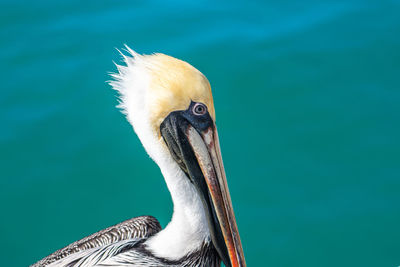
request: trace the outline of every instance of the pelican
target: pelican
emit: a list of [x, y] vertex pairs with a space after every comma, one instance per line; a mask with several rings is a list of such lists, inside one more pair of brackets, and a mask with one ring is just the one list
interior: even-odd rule
[[174, 207], [172, 218], [164, 230], [153, 216], [136, 217], [91, 235], [53, 253], [31, 266], [193, 266], [221, 266], [221, 261], [228, 267], [242, 267], [246, 265], [223, 165], [215, 119], [215, 113], [210, 85], [206, 77], [199, 71], [188, 63], [164, 54], [141, 55], [126, 47], [126, 55], [122, 53], [124, 64], [117, 66], [118, 72], [112, 75], [111, 87], [119, 92], [120, 100], [119, 107], [126, 116], [150, 157], [154, 160], [161, 170], [171, 195]]

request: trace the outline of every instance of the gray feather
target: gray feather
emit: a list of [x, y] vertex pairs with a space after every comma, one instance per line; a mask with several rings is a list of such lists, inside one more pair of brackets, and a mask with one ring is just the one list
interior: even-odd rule
[[[100, 231], [87, 237], [75, 242], [64, 248], [57, 251], [34, 264], [30, 267], [43, 267], [60, 261], [60, 265], [55, 264], [59, 266], [75, 266], [86, 255], [101, 251], [102, 247], [106, 251], [111, 248], [111, 251], [107, 251], [109, 257], [112, 253], [120, 251], [125, 246], [132, 245], [141, 239], [146, 238], [155, 234], [161, 230], [161, 227], [157, 219], [151, 216], [142, 216], [140, 217], [136, 217]], [[111, 244], [125, 245], [121, 247], [116, 246], [114, 247], [110, 247]], [[122, 241], [130, 241], [128, 242], [120, 242]], [[66, 260], [67, 256], [69, 260]]]

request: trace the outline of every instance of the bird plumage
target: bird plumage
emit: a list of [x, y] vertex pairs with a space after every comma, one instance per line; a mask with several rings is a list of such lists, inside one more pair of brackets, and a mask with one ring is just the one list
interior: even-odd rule
[[140, 216], [123, 222], [100, 231], [73, 243], [66, 247], [55, 252], [31, 266], [32, 267], [78, 266], [82, 267], [99, 266], [144, 266], [153, 267], [172, 266], [189, 267], [193, 266], [215, 267], [220, 265], [220, 260], [217, 255], [210, 242], [204, 242], [200, 248], [192, 253], [180, 259], [174, 260], [170, 260], [153, 255], [147, 248], [144, 242], [148, 237], [152, 236], [160, 231], [161, 227], [157, 219], [151, 216]]
[[128, 56], [123, 55], [125, 66], [117, 65], [118, 73], [112, 74], [113, 80], [109, 83], [120, 95], [120, 107], [133, 127], [147, 152], [160, 168], [170, 193], [175, 208], [170, 223], [162, 230], [157, 220], [150, 216], [137, 217], [101, 231], [74, 243], [52, 254], [33, 265], [34, 267], [45, 266], [53, 267], [92, 266], [220, 266], [221, 258], [227, 266], [245, 266], [244, 258], [224, 172], [215, 123], [215, 114], [210, 84], [204, 75], [188, 63], [163, 54], [140, 55], [127, 47]]
[[[85, 251], [88, 252], [89, 250], [93, 251], [98, 248], [107, 246], [114, 243], [129, 240], [139, 240], [150, 237], [160, 231], [161, 227], [157, 219], [151, 216], [140, 216], [125, 221], [113, 226], [107, 228], [75, 242], [55, 252], [36, 263], [32, 267], [46, 266], [69, 257], [72, 254], [80, 253], [81, 257], [84, 257], [86, 253], [81, 253]], [[76, 259], [67, 261], [65, 262], [72, 262], [80, 258], [76, 256]]]

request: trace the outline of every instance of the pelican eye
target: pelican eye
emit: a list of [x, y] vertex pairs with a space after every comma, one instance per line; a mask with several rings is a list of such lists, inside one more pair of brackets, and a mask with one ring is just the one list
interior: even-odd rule
[[207, 108], [204, 104], [200, 103], [196, 103], [193, 107], [192, 110], [195, 115], [199, 115], [200, 116], [206, 114], [207, 110]]

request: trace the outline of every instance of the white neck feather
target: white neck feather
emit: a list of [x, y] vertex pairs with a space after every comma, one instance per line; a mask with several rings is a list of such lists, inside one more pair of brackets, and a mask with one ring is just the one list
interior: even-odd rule
[[207, 221], [203, 205], [196, 189], [176, 163], [170, 157], [166, 157], [163, 161], [157, 161], [160, 167], [172, 197], [174, 208], [172, 219], [165, 229], [149, 239], [146, 243], [149, 249], [157, 256], [170, 259], [179, 259], [202, 246], [203, 242], [211, 240]]

